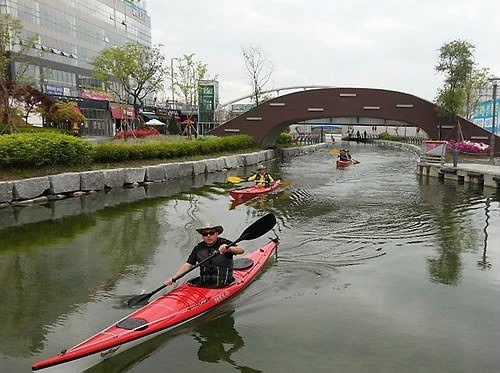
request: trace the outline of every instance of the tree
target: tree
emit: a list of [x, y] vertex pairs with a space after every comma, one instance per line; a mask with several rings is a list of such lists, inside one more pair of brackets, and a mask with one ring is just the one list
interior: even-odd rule
[[445, 75], [444, 86], [438, 91], [438, 95], [436, 101], [440, 110], [440, 115], [446, 118], [454, 119], [458, 115], [465, 116], [466, 100], [467, 95], [466, 88], [466, 83], [471, 76], [475, 65], [473, 55], [475, 46], [469, 42], [461, 40], [457, 40], [444, 44], [439, 50], [439, 61], [435, 68], [436, 71]]
[[473, 68], [468, 78], [465, 83], [464, 87], [465, 93], [465, 116], [467, 119], [471, 119], [475, 112], [476, 107], [480, 99], [487, 94], [490, 84], [489, 80], [490, 74], [489, 69], [485, 68], [480, 69], [478, 68]]
[[46, 120], [54, 125], [64, 127], [69, 130], [71, 128], [71, 124], [75, 123], [79, 124], [84, 123], [86, 119], [79, 111], [74, 103], [68, 102], [58, 102], [48, 107], [40, 108]]
[[39, 106], [50, 107], [52, 104], [52, 100], [47, 95], [35, 88], [29, 85], [20, 87], [14, 94], [14, 97], [20, 104], [24, 112], [24, 118], [26, 123], [28, 124], [28, 118], [31, 111]]
[[17, 90], [21, 87], [25, 85], [26, 78], [25, 76], [28, 65], [25, 61], [25, 59], [36, 40], [36, 36], [27, 39], [23, 39], [21, 34], [22, 26], [21, 22], [7, 14], [2, 14], [0, 17], [0, 108], [2, 112], [2, 117], [6, 132], [11, 133], [16, 129], [12, 122], [12, 114], [15, 109], [14, 104], [15, 103], [14, 96]]
[[273, 71], [273, 68], [271, 64], [266, 58], [263, 51], [257, 47], [250, 47], [246, 49], [242, 48], [242, 53], [244, 60], [246, 69], [248, 73], [252, 90], [252, 99], [257, 106], [262, 101], [261, 98], [264, 87], [269, 81]]
[[145, 97], [162, 89], [164, 79], [167, 73], [166, 67], [164, 65], [164, 57], [161, 53], [159, 47], [150, 47], [134, 42], [129, 42], [121, 47], [113, 47], [102, 50], [101, 52], [91, 63], [93, 67], [93, 75], [103, 83], [106, 89], [116, 95], [120, 103], [132, 104], [135, 108], [141, 108]]
[[206, 79], [208, 72], [207, 64], [205, 64], [195, 59], [195, 53], [187, 55], [186, 54], [181, 57], [175, 59], [178, 61], [176, 71], [171, 72], [173, 75], [172, 80], [174, 83], [174, 92], [177, 87], [183, 97], [184, 103], [191, 105], [197, 105], [198, 97], [198, 87], [200, 81]]

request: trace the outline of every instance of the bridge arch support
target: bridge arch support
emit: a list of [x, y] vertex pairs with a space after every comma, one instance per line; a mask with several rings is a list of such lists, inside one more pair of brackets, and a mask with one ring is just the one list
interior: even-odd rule
[[[209, 134], [220, 136], [239, 134], [246, 134], [252, 136], [261, 147], [271, 147], [275, 145], [279, 135], [291, 124], [314, 119], [346, 117], [363, 117], [399, 121], [423, 129], [432, 139], [455, 140], [463, 136], [465, 140], [489, 142], [491, 134], [487, 131], [462, 117], [458, 117], [454, 120], [446, 120], [438, 116], [437, 106], [431, 102], [410, 94], [389, 90], [366, 88], [340, 88], [317, 89], [296, 92], [274, 98], [226, 122], [210, 131]], [[500, 150], [500, 137], [495, 136], [495, 148]]]

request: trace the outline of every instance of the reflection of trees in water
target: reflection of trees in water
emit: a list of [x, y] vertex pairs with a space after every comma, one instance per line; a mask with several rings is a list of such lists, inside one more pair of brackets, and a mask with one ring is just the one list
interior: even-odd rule
[[241, 349], [244, 345], [244, 341], [235, 328], [235, 321], [233, 315], [234, 311], [232, 311], [212, 320], [208, 320], [197, 327], [194, 331], [194, 337], [200, 344], [198, 355], [199, 360], [211, 363], [217, 363], [221, 361], [227, 362], [243, 373], [257, 373], [262, 371], [254, 369], [250, 367], [240, 365], [231, 359], [231, 355], [235, 352]]
[[[441, 283], [449, 285], [457, 285], [461, 278], [462, 262], [461, 253], [467, 251], [475, 251], [477, 246], [478, 234], [474, 226], [473, 221], [469, 220], [470, 214], [468, 210], [470, 206], [478, 203], [483, 200], [482, 192], [475, 189], [466, 189], [462, 186], [454, 183], [439, 184], [430, 184], [427, 180], [425, 185], [421, 184], [422, 204], [419, 208], [425, 210], [426, 215], [431, 216], [436, 227], [436, 234], [439, 240], [437, 256], [428, 259], [429, 271], [432, 280]], [[485, 241], [484, 260], [487, 240], [487, 235], [485, 230]], [[489, 200], [485, 209], [489, 211]], [[488, 217], [485, 224], [488, 225]]]
[[487, 198], [485, 202], [485, 225], [483, 230], [484, 234], [484, 243], [482, 257], [477, 263], [478, 267], [482, 270], [491, 269], [492, 264], [487, 259], [487, 254], [488, 232], [489, 222], [490, 216], [490, 212], [491, 198]]
[[436, 234], [439, 241], [438, 256], [433, 258], [428, 258], [429, 269], [432, 280], [441, 283], [449, 285], [457, 285], [460, 279], [462, 270], [461, 253], [466, 250], [471, 238], [475, 236], [475, 232], [471, 229], [464, 227], [464, 221], [458, 216], [454, 206], [448, 206], [434, 215], [434, 221], [438, 228]]
[[143, 264], [150, 254], [151, 245], [158, 233], [158, 212], [150, 200], [143, 203], [136, 203], [125, 206], [113, 207], [90, 214], [72, 216], [55, 221], [46, 221], [13, 228], [17, 233], [11, 237], [22, 241], [22, 247], [17, 246], [15, 253], [10, 251], [0, 257], [0, 295], [9, 301], [0, 303], [0, 311], [6, 321], [0, 332], [0, 340], [4, 341], [0, 346], [0, 351], [10, 356], [22, 355], [43, 349], [45, 325], [50, 325], [83, 303], [89, 302], [96, 293], [113, 288], [131, 265]]

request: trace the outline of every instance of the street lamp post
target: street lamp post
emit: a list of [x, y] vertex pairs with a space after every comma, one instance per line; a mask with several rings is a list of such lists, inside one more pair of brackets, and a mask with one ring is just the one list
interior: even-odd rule
[[490, 139], [490, 162], [493, 166], [495, 163], [494, 157], [495, 155], [495, 140], [496, 126], [495, 128], [496, 120], [496, 108], [497, 88], [498, 80], [500, 80], [500, 78], [496, 77], [488, 79], [493, 83], [493, 100], [492, 121], [492, 129]]
[[174, 68], [173, 61], [178, 59], [176, 57], [172, 57], [174, 58], [171, 58], [171, 86], [172, 104], [172, 109], [176, 109], [175, 101], [174, 84]]

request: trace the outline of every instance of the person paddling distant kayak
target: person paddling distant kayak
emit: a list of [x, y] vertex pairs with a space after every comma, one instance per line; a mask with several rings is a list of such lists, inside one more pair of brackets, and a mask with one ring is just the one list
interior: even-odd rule
[[349, 151], [350, 150], [345, 149], [341, 149], [339, 153], [339, 160], [344, 161], [348, 161], [352, 159], [351, 155]]
[[219, 287], [229, 285], [234, 281], [233, 274], [233, 256], [244, 253], [244, 249], [239, 246], [227, 246], [231, 241], [219, 236], [223, 231], [222, 225], [214, 225], [210, 223], [206, 223], [203, 227], [196, 229], [201, 235], [203, 240], [194, 247], [186, 262], [180, 266], [176, 273], [164, 283], [168, 286], [173, 284], [175, 277], [187, 271], [210, 256], [215, 255], [213, 258], [205, 262], [200, 267], [200, 285], [208, 287]]
[[267, 187], [274, 183], [275, 182], [271, 175], [270, 174], [266, 172], [266, 167], [263, 165], [259, 165], [257, 169], [257, 172], [255, 173], [246, 180], [250, 181], [254, 181], [256, 186]]

